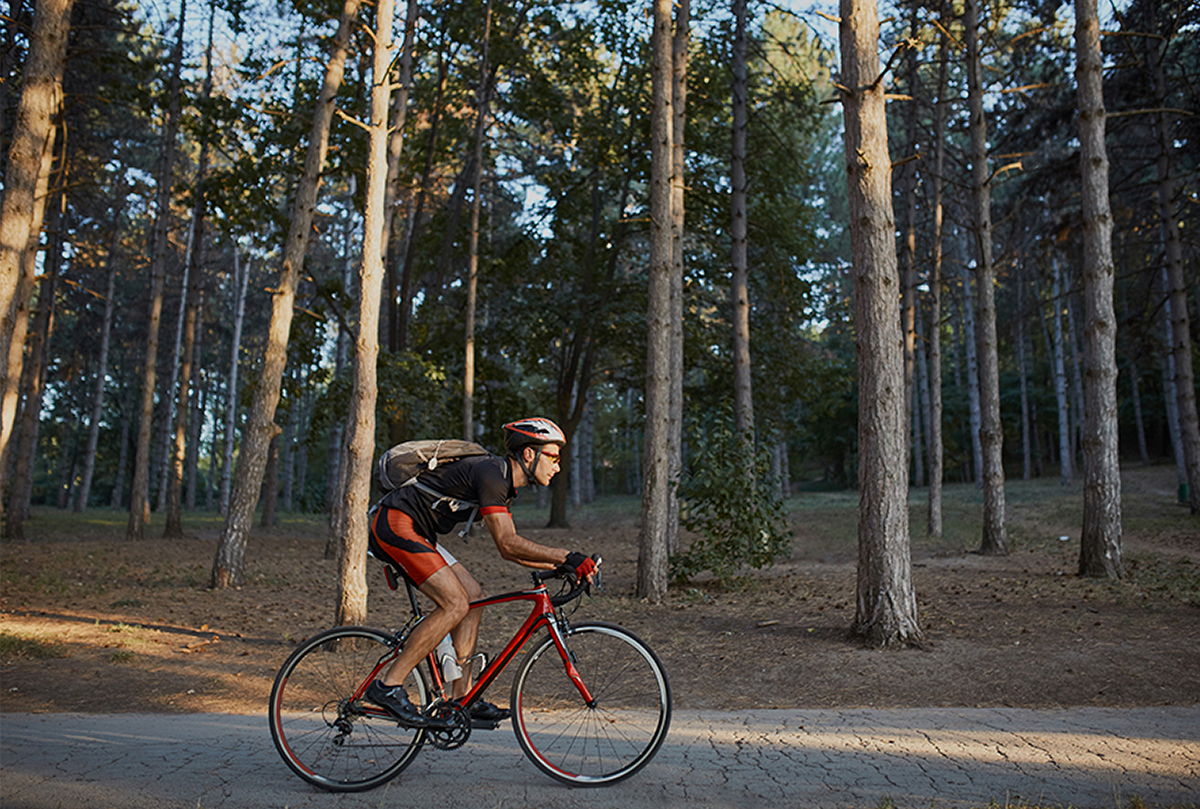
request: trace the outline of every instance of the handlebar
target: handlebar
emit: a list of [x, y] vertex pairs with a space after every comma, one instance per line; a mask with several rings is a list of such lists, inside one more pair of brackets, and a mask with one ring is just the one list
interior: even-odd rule
[[592, 555], [598, 566], [591, 582], [582, 578], [577, 580], [572, 569], [562, 566], [547, 570], [532, 571], [531, 576], [535, 585], [541, 584], [552, 579], [564, 579], [571, 582], [571, 587], [567, 592], [563, 592], [550, 596], [551, 604], [557, 608], [579, 597], [586, 592], [590, 595], [593, 583], [598, 589], [602, 589], [600, 567], [601, 558], [597, 555]]

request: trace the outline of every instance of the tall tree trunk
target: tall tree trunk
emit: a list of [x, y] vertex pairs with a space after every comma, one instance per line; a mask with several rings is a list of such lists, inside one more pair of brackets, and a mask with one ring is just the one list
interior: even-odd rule
[[1023, 276], [1018, 268], [1017, 279], [1017, 311], [1014, 323], [1014, 338], [1018, 369], [1020, 390], [1023, 480], [1027, 481], [1032, 479], [1032, 445], [1029, 392], [1028, 387], [1028, 359], [1026, 351], [1026, 335]]
[[176, 404], [182, 366], [182, 348], [191, 291], [191, 278], [194, 271], [194, 255], [196, 224], [194, 214], [189, 220], [183, 264], [184, 269], [180, 284], [179, 305], [176, 314], [176, 326], [170, 355], [170, 372], [168, 376], [166, 389], [162, 391], [158, 407], [162, 426], [157, 435], [158, 441], [156, 453], [157, 465], [152, 467], [152, 472], [157, 470], [158, 478], [157, 496], [154, 510], [161, 513], [167, 509], [173, 466], [173, 443], [175, 418], [177, 414]]
[[[669, 491], [668, 498], [668, 554], [678, 553], [679, 521], [678, 484], [682, 474], [683, 411], [683, 352], [684, 348], [683, 325], [683, 280], [685, 269], [684, 237], [685, 233], [685, 146], [688, 52], [690, 40], [690, 0], [677, 0], [675, 27], [672, 39], [672, 259], [670, 319], [671, 323], [670, 410], [668, 420]], [[594, 480], [589, 485], [591, 492], [586, 502], [594, 500]], [[590, 448], [589, 443], [589, 464], [586, 468], [591, 481]]]
[[111, 508], [115, 511], [121, 510], [124, 502], [124, 487], [127, 473], [129, 452], [132, 429], [133, 390], [127, 384], [123, 384], [122, 405], [120, 409], [120, 416], [121, 424], [118, 453], [114, 485], [110, 502]]
[[[12, 310], [25, 255], [31, 240], [36, 244], [42, 221], [37, 203], [40, 175], [49, 173], [49, 157], [53, 153], [55, 118], [62, 107], [62, 80], [73, 0], [42, 0], [36, 4], [28, 51], [23, 69], [23, 87], [9, 149], [0, 219], [0, 356], [7, 358], [16, 318]], [[0, 493], [4, 484], [4, 456], [12, 435], [20, 375], [18, 367], [16, 377], [5, 375], [2, 414], [0, 418]]]
[[[272, 295], [272, 309], [263, 362], [243, 437], [230, 503], [213, 566], [212, 587], [221, 589], [240, 584], [244, 578], [244, 554], [267, 459], [268, 445], [280, 428], [273, 422], [278, 403], [297, 286], [301, 275], [324, 164], [337, 92], [341, 84], [350, 35], [354, 28], [360, 0], [345, 0], [313, 117], [303, 172], [296, 189], [279, 282]], [[372, 295], [379, 295], [378, 283]]]
[[962, 294], [960, 299], [963, 329], [962, 340], [965, 357], [969, 420], [973, 482], [978, 486], [982, 481], [982, 460], [983, 454], [980, 430], [982, 419], [982, 408], [980, 394], [980, 381], [978, 357], [977, 325], [973, 303], [973, 287], [971, 274], [965, 262], [960, 264], [961, 286]]
[[375, 448], [376, 365], [379, 347], [380, 292], [383, 273], [385, 183], [387, 176], [388, 114], [392, 86], [388, 74], [393, 46], [391, 34], [395, 0], [380, 0], [377, 4], [367, 163], [367, 188], [359, 303], [357, 310], [358, 335], [348, 439], [344, 464], [346, 473], [344, 530], [340, 542], [336, 621], [339, 625], [362, 623], [366, 619], [367, 599], [366, 568], [367, 546], [367, 509]]
[[1124, 576], [1122, 541], [1121, 488], [1118, 446], [1118, 426], [1116, 331], [1113, 296], [1115, 270], [1112, 255], [1112, 219], [1109, 203], [1108, 161], [1105, 143], [1105, 113], [1102, 82], [1103, 60], [1101, 52], [1097, 0], [1076, 0], [1077, 75], [1081, 156], [1083, 231], [1083, 281], [1085, 305], [1084, 349], [1087, 378], [1083, 441], [1084, 505], [1079, 571], [1082, 576], [1120, 578]]
[[[906, 416], [906, 422], [911, 428], [905, 432], [912, 464], [913, 481], [917, 487], [923, 484], [918, 414], [920, 400], [915, 387], [916, 293], [917, 278], [916, 259], [916, 211], [917, 161], [919, 157], [917, 140], [918, 94], [917, 88], [918, 64], [916, 47], [905, 47], [906, 78], [909, 100], [904, 109], [906, 163], [900, 168], [901, 196], [904, 212], [904, 225], [901, 237], [903, 248], [901, 252], [902, 276], [901, 298], [902, 302], [901, 314], [904, 341], [903, 368]], [[910, 10], [909, 30], [912, 41], [917, 41], [919, 7], [914, 3]]]
[[1055, 254], [1052, 258], [1053, 276], [1051, 295], [1051, 301], [1054, 308], [1054, 382], [1058, 413], [1060, 470], [1060, 482], [1063, 487], [1071, 485], [1073, 478], [1073, 460], [1071, 436], [1072, 432], [1064, 355], [1064, 340], [1062, 324], [1062, 312], [1064, 301], [1062, 294], [1061, 271], [1059, 258]]
[[[1160, 220], [1165, 252], [1165, 275], [1170, 303], [1171, 341], [1175, 375], [1174, 382], [1180, 439], [1187, 478], [1189, 506], [1192, 514], [1200, 514], [1200, 421], [1198, 417], [1192, 360], [1193, 355], [1182, 247], [1176, 210], [1176, 182], [1172, 174], [1172, 155], [1174, 147], [1166, 111], [1154, 116], [1154, 133], [1158, 143], [1156, 166]], [[1161, 49], [1167, 44], [1148, 37], [1147, 45], [1157, 107], [1165, 110], [1166, 86]]]
[[38, 298], [38, 306], [29, 346], [29, 359], [25, 375], [28, 381], [23, 386], [26, 392], [25, 401], [20, 416], [20, 425], [14, 471], [11, 482], [5, 536], [10, 539], [26, 539], [23, 530], [23, 522], [29, 515], [40, 425], [40, 417], [45, 389], [48, 350], [54, 325], [58, 275], [57, 260], [51, 260], [54, 250], [48, 250], [47, 271], [43, 273]]
[[985, 554], [1007, 554], [1003, 457], [1003, 431], [1000, 414], [998, 347], [995, 302], [995, 272], [992, 253], [992, 231], [986, 121], [983, 108], [982, 68], [979, 40], [979, 0], [965, 0], [964, 29], [966, 47], [971, 165], [971, 181], [977, 254], [976, 277], [976, 299], [979, 352], [980, 399], [980, 441], [982, 453], [983, 523], [980, 551]]
[[227, 379], [224, 424], [223, 454], [218, 512], [223, 515], [228, 513], [232, 485], [235, 430], [238, 405], [238, 382], [242, 333], [248, 284], [251, 268], [249, 259], [243, 269], [239, 261], [240, 248], [235, 243], [233, 253], [234, 275], [233, 328], [231, 339], [230, 367]]
[[[12, 326], [11, 330], [5, 329], [7, 344], [4, 410], [5, 430], [18, 429], [19, 409], [22, 394], [28, 397], [29, 380], [33, 378], [25, 365], [26, 343], [29, 333], [33, 293], [35, 287], [40, 249], [40, 235], [50, 194], [50, 183], [54, 157], [53, 149], [55, 136], [52, 130], [38, 177], [32, 217], [38, 224], [38, 230], [31, 232], [29, 241], [21, 259], [21, 268], [9, 315]], [[2, 503], [6, 477], [13, 464], [8, 452], [0, 448], [0, 503]], [[22, 502], [19, 496], [13, 496], [14, 502]], [[8, 440], [4, 448], [9, 448], [13, 442]]]
[[1083, 361], [1072, 293], [1070, 289], [1072, 285], [1069, 281], [1063, 286], [1066, 291], [1064, 303], [1067, 320], [1067, 341], [1068, 353], [1071, 359], [1070, 368], [1072, 420], [1071, 444], [1073, 464], [1078, 458], [1080, 442], [1084, 428], [1085, 412], [1082, 372]]
[[732, 205], [731, 234], [731, 263], [732, 267], [731, 294], [733, 337], [734, 428], [736, 433], [753, 441], [754, 421], [752, 399], [748, 280], [747, 213], [746, 203], [747, 183], [745, 170], [747, 110], [747, 65], [746, 0], [734, 0], [735, 32], [733, 44], [732, 89], [731, 201]]
[[186, 0], [182, 0], [178, 36], [174, 47], [167, 109], [156, 177], [156, 204], [151, 271], [150, 306], [147, 322], [148, 335], [142, 370], [142, 388], [139, 425], [126, 538], [130, 540], [142, 540], [149, 517], [149, 484], [160, 327], [166, 278], [166, 263], [170, 249], [171, 191], [181, 104], [181, 78]]
[[261, 513], [261, 525], [265, 528], [273, 527], [276, 523], [276, 516], [279, 487], [279, 476], [280, 434], [276, 433], [269, 443], [261, 490], [258, 499], [262, 506]]
[[671, 223], [673, 157], [671, 0], [654, 0], [652, 8], [653, 24], [651, 55], [652, 96], [651, 117], [651, 211], [647, 332], [647, 362], [644, 467], [636, 592], [638, 597], [658, 601], [665, 595], [668, 583], [669, 515], [670, 463], [669, 442], [671, 337], [670, 296], [673, 261]]
[[1131, 397], [1135, 418], [1135, 426], [1138, 442], [1140, 457], [1144, 466], [1149, 466], [1151, 463], [1146, 436], [1144, 420], [1140, 391], [1140, 376], [1136, 361], [1131, 359], [1130, 364]]
[[108, 277], [104, 299], [104, 305], [95, 390], [93, 396], [84, 466], [75, 507], [76, 513], [84, 513], [88, 505], [94, 472], [105, 393], [105, 387], [108, 370], [108, 357], [115, 306], [115, 284], [117, 272], [114, 262], [118, 244], [120, 212], [123, 206], [118, 204], [114, 212], [113, 232], [106, 258]]
[[903, 371], [903, 342], [897, 308], [899, 297], [891, 175], [884, 104], [885, 90], [878, 61], [879, 31], [877, 5], [869, 0], [840, 0], [841, 98], [843, 106], [853, 268], [859, 392], [859, 502], [857, 599], [853, 631], [872, 646], [913, 642], [921, 637], [915, 594], [912, 583], [908, 527]]
[[478, 267], [479, 235], [482, 201], [483, 157], [483, 145], [486, 129], [490, 89], [489, 72], [490, 68], [488, 56], [492, 10], [491, 0], [487, 1], [486, 7], [477, 100], [477, 117], [474, 136], [473, 162], [475, 167], [470, 231], [469, 262], [467, 277], [467, 300], [465, 322], [465, 356], [463, 420], [463, 439], [469, 441], [474, 440], [475, 337], [476, 300], [478, 281]]
[[932, 175], [932, 197], [933, 226], [930, 273], [929, 354], [930, 372], [929, 480], [927, 536], [940, 538], [943, 534], [942, 491], [944, 468], [942, 381], [942, 352], [941, 341], [942, 323], [943, 193], [944, 183], [943, 176], [946, 148], [945, 140], [948, 76], [948, 38], [944, 35], [940, 38], [937, 100], [934, 112], [934, 165]]
[[[184, 277], [189, 279], [182, 323], [182, 344], [178, 349], [179, 375], [175, 413], [174, 436], [167, 483], [166, 514], [164, 538], [181, 538], [183, 534], [182, 522], [183, 494], [194, 354], [197, 337], [197, 323], [200, 299], [201, 279], [206, 256], [204, 230], [207, 211], [205, 192], [210, 156], [209, 136], [206, 128], [202, 130], [194, 184], [196, 190], [190, 234], [189, 265]], [[210, 15], [205, 59], [206, 71], [201, 94], [205, 101], [211, 98], [213, 87], [213, 36], [217, 6], [215, 0], [210, 0]]]
[[393, 112], [388, 149], [388, 173], [385, 194], [384, 217], [384, 231], [387, 247], [385, 254], [385, 294], [381, 302], [381, 318], [387, 325], [389, 348], [393, 345], [399, 327], [397, 294], [398, 282], [396, 270], [400, 262], [402, 241], [397, 234], [395, 224], [395, 214], [398, 207], [397, 192], [399, 184], [400, 165], [404, 144], [408, 105], [413, 73], [415, 30], [419, 14], [419, 0], [407, 0], [404, 35], [400, 60], [400, 75], [393, 103]]

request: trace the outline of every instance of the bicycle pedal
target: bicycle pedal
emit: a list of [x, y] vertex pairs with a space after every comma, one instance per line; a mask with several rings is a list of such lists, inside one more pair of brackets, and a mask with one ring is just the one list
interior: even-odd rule
[[503, 720], [486, 720], [473, 718], [471, 722], [472, 728], [476, 730], [494, 730], [498, 728]]

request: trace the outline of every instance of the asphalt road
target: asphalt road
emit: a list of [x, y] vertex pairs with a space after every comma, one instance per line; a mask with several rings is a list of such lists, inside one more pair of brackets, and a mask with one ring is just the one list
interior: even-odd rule
[[1200, 706], [1129, 709], [1074, 708], [1061, 710], [962, 709], [676, 712], [668, 739], [656, 759], [630, 780], [602, 789], [571, 789], [546, 778], [524, 758], [507, 723], [495, 731], [475, 733], [464, 748], [444, 753], [427, 746], [399, 778], [369, 793], [336, 795], [315, 790], [290, 772], [274, 750], [264, 715], [0, 714], [0, 805], [5, 809], [153, 809], [416, 807], [489, 809], [535, 807], [629, 807], [636, 809], [719, 807], [907, 808], [1012, 806], [1020, 802], [1078, 809], [1125, 809], [1135, 797], [1152, 807], [1200, 806]]

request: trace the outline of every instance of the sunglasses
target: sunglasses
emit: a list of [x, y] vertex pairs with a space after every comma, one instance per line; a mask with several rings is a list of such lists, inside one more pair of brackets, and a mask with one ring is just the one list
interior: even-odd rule
[[543, 450], [541, 454], [545, 457], [549, 458], [552, 462], [557, 463], [561, 457], [560, 454], [553, 453]]

